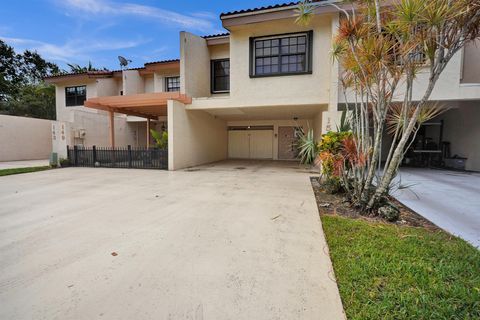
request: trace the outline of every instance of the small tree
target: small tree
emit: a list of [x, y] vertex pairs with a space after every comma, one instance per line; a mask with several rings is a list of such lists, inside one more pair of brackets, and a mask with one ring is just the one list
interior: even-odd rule
[[156, 147], [157, 147], [162, 150], [164, 150], [168, 149], [168, 132], [166, 131], [159, 132], [153, 129], [150, 129], [150, 132], [156, 143]]
[[[367, 0], [353, 1], [351, 8], [347, 10], [334, 5], [342, 12], [337, 36], [333, 44], [333, 55], [343, 67], [340, 78], [350, 115], [350, 122], [354, 137], [353, 148], [350, 140], [348, 156], [343, 160], [350, 163], [343, 172], [343, 181], [353, 204], [367, 211], [374, 210], [388, 193], [405, 153], [416, 134], [420, 124], [439, 114], [443, 110], [429, 102], [431, 94], [441, 74], [454, 55], [462, 49], [466, 43], [478, 37], [480, 25], [480, 0], [400, 0], [392, 1]], [[394, 138], [388, 154], [384, 169], [380, 171], [382, 135], [387, 124]], [[318, 4], [308, 1], [299, 4], [297, 23], [308, 24]], [[420, 72], [428, 71], [428, 82], [420, 100], [414, 100], [413, 93], [416, 86], [415, 80]], [[365, 159], [365, 161], [352, 161], [355, 159]], [[400, 102], [393, 100], [401, 96]], [[352, 102], [347, 98], [353, 96]]]

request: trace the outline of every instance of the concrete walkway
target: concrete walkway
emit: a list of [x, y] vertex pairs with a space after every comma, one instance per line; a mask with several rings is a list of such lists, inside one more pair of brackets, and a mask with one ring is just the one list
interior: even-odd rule
[[0, 319], [289, 319], [344, 319], [343, 311], [309, 179], [309, 173], [301, 172], [296, 164], [263, 162], [224, 162], [213, 165], [177, 172], [142, 170], [85, 168], [69, 168], [11, 176], [0, 177]]
[[396, 191], [394, 195], [403, 203], [434, 223], [440, 227], [468, 241], [477, 247], [480, 247], [480, 174], [476, 173], [470, 173], [442, 170], [438, 170], [419, 168], [402, 168], [400, 175], [401, 183], [405, 185], [412, 185], [410, 188]]
[[48, 166], [49, 164], [49, 160], [47, 159], [45, 160], [34, 160], [14, 161], [0, 162], [0, 170], [5, 169], [20, 168], [31, 167]]

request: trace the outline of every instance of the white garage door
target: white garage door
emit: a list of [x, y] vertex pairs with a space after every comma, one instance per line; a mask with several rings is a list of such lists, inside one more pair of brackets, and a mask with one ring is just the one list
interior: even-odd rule
[[229, 130], [229, 139], [228, 146], [229, 158], [238, 159], [273, 159], [273, 129], [269, 129], [257, 130], [253, 129], [251, 130]]

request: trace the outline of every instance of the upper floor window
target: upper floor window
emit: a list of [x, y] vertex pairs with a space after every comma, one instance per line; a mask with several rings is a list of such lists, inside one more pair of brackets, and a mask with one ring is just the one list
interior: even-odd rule
[[250, 76], [255, 77], [268, 76], [287, 75], [312, 73], [312, 41], [313, 31], [308, 32], [253, 38], [250, 39], [250, 56], [251, 61]]
[[211, 60], [211, 93], [222, 93], [229, 92], [230, 88], [230, 63], [229, 59], [221, 59], [217, 60]]
[[171, 92], [180, 91], [180, 77], [178, 76], [176, 77], [169, 77], [165, 78], [166, 84], [165, 82], [165, 87], [167, 92]]
[[66, 87], [65, 90], [65, 102], [67, 107], [74, 106], [79, 106], [83, 105], [85, 100], [86, 100], [86, 86], [84, 85], [82, 86]]

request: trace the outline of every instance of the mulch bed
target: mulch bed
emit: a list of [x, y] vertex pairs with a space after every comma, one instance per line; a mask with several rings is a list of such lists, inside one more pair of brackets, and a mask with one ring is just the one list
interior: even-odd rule
[[404, 205], [394, 198], [390, 196], [390, 202], [396, 206], [400, 211], [400, 216], [398, 221], [394, 222], [390, 222], [377, 216], [369, 215], [361, 215], [357, 209], [350, 206], [349, 203], [344, 201], [344, 196], [341, 194], [330, 194], [325, 192], [318, 180], [318, 177], [310, 177], [317, 204], [320, 215], [337, 215], [357, 219], [364, 219], [369, 221], [386, 223], [396, 225], [404, 225], [416, 227], [421, 227], [432, 230], [438, 230], [439, 228], [431, 222], [424, 218], [414, 211]]

